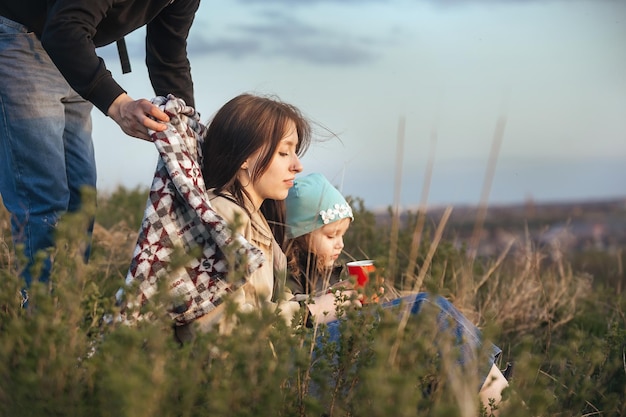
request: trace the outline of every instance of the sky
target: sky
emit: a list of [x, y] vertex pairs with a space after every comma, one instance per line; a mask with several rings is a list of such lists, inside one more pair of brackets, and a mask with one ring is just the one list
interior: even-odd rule
[[[241, 93], [271, 94], [298, 107], [313, 123], [317, 139], [303, 158], [304, 173], [324, 173], [345, 195], [361, 198], [369, 208], [474, 204], [483, 201], [493, 205], [528, 202], [576, 201], [626, 197], [626, 0], [203, 0], [187, 42], [194, 81], [196, 108], [206, 123], [224, 102]], [[100, 191], [150, 186], [158, 156], [153, 144], [129, 137], [97, 110], [93, 110], [94, 134]], [[133, 71], [122, 76], [115, 45], [98, 49], [117, 81], [136, 99], [154, 97], [144, 64], [143, 29], [126, 37]]]

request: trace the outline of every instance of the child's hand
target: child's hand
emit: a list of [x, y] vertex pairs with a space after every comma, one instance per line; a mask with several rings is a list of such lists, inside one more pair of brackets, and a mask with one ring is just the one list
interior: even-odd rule
[[353, 290], [337, 290], [334, 292], [324, 294], [313, 298], [313, 302], [308, 304], [308, 307], [314, 319], [317, 323], [327, 323], [337, 319], [337, 309], [343, 307], [356, 306], [361, 308], [361, 303], [358, 299], [357, 293]]
[[384, 278], [380, 277], [376, 277], [376, 282], [371, 284], [367, 283], [365, 287], [360, 289], [358, 297], [362, 304], [374, 303], [378, 303], [385, 292], [384, 282]]

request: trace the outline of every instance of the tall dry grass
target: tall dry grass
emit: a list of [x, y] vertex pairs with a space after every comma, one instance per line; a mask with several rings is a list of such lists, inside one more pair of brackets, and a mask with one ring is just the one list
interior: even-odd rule
[[[459, 371], [450, 358], [433, 353], [434, 329], [418, 319], [399, 322], [393, 314], [368, 315], [345, 310], [341, 344], [314, 345], [316, 337], [327, 337], [327, 329], [288, 329], [270, 312], [240, 318], [242, 325], [228, 338], [212, 333], [197, 336], [192, 343], [181, 348], [173, 340], [165, 314], [155, 314], [156, 320], [131, 329], [104, 318], [116, 316], [114, 293], [122, 284], [135, 242], [138, 226], [124, 214], [104, 228], [100, 223], [94, 229], [92, 258], [89, 264], [82, 263], [80, 238], [75, 234], [83, 220], [74, 218], [63, 230], [62, 245], [56, 249], [54, 287], [37, 287], [32, 296], [32, 310], [20, 309], [16, 255], [10, 242], [8, 215], [0, 210], [0, 272], [4, 285], [0, 301], [0, 415], [71, 415], [110, 416], [178, 415], [381, 416], [433, 416], [480, 415], [475, 394], [477, 381]], [[523, 242], [512, 241], [494, 258], [473, 257], [444, 239], [450, 209], [434, 224], [423, 221], [414, 249], [416, 222], [409, 228], [398, 228], [395, 291], [430, 290], [447, 296], [482, 328], [486, 337], [504, 349], [502, 362], [515, 361], [515, 372], [502, 413], [509, 416], [624, 415], [626, 382], [624, 299], [592, 288], [590, 276], [576, 270], [552, 248], [537, 247], [528, 236]], [[386, 274], [389, 228], [372, 221], [372, 215], [355, 200], [356, 218], [350, 232], [355, 240], [345, 242], [348, 253], [376, 258], [381, 274]], [[98, 206], [110, 214], [116, 210], [104, 199]], [[416, 266], [411, 277], [406, 272], [410, 261]], [[124, 205], [124, 199], [116, 195], [115, 206]], [[132, 191], [129, 202], [138, 200]]]

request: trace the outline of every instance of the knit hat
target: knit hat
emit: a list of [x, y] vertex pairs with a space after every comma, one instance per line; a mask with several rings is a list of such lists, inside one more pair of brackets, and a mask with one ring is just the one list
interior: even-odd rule
[[342, 195], [322, 174], [314, 173], [295, 180], [294, 185], [290, 190], [286, 199], [286, 213], [287, 237], [291, 239], [304, 235], [333, 222], [346, 218], [354, 219], [351, 207]]

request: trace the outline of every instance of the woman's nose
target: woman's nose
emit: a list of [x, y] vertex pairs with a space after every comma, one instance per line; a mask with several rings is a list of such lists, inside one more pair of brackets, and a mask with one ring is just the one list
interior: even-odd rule
[[297, 155], [294, 155], [294, 159], [293, 163], [292, 170], [299, 173], [300, 172], [302, 172], [303, 168], [300, 159]]

